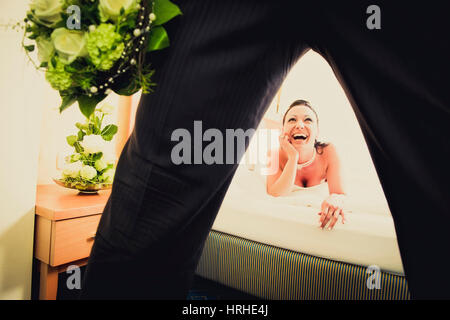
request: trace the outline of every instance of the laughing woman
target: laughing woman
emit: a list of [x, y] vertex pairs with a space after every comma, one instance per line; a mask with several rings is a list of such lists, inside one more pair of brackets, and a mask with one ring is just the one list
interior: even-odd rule
[[282, 132], [279, 138], [280, 148], [269, 152], [269, 167], [274, 163], [279, 163], [278, 170], [273, 174], [267, 176], [267, 193], [276, 197], [286, 195], [293, 191], [296, 187], [311, 187], [324, 183], [328, 183], [329, 196], [322, 202], [319, 222], [322, 229], [328, 227], [330, 231], [338, 220], [339, 215], [345, 222], [343, 205], [345, 194], [342, 184], [340, 162], [334, 146], [330, 143], [317, 142], [318, 130], [318, 117], [316, 112], [306, 100], [297, 100], [290, 105], [283, 118], [283, 125]]

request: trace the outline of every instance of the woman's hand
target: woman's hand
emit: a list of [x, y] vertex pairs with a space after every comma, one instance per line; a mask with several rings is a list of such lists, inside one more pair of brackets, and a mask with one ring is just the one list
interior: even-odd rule
[[345, 194], [335, 194], [333, 193], [324, 200], [321, 207], [321, 212], [319, 212], [320, 218], [319, 222], [321, 227], [319, 228], [324, 229], [329, 222], [328, 230], [331, 230], [335, 225], [338, 220], [340, 214], [342, 218], [342, 224], [346, 223], [345, 222], [345, 218], [343, 210], [344, 204]]
[[281, 149], [285, 152], [289, 159], [294, 159], [298, 160], [299, 155], [297, 150], [295, 148], [290, 142], [288, 134], [287, 134], [283, 132], [279, 137], [279, 142]]

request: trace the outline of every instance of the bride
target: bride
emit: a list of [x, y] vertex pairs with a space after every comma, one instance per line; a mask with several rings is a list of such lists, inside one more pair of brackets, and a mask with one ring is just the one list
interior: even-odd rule
[[296, 100], [289, 107], [284, 115], [282, 123], [283, 127], [279, 138], [280, 149], [269, 151], [269, 168], [272, 163], [279, 163], [278, 170], [273, 174], [267, 176], [267, 193], [276, 197], [286, 195], [299, 187], [311, 187], [324, 183], [328, 183], [329, 196], [322, 202], [319, 223], [322, 229], [326, 228], [330, 230], [334, 227], [340, 215], [344, 224], [343, 202], [345, 194], [342, 184], [340, 162], [334, 144], [317, 142], [318, 130], [318, 118], [317, 114], [310, 104], [304, 100]]

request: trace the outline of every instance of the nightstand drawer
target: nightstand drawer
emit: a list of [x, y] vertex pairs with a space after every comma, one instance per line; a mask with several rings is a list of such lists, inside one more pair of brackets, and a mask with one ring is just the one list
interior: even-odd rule
[[50, 265], [55, 266], [63, 264], [85, 258], [89, 256], [94, 240], [95, 233], [102, 214], [97, 214], [83, 217], [64, 220], [54, 222], [54, 227], [52, 231], [52, 247], [50, 255]]

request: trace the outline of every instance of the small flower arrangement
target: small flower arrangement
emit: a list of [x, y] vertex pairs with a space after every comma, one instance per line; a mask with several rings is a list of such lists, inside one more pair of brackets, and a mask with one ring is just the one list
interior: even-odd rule
[[66, 155], [61, 177], [54, 180], [59, 184], [69, 188], [77, 189], [84, 192], [110, 188], [113, 182], [115, 170], [115, 158], [105, 152], [106, 143], [112, 140], [118, 129], [116, 125], [110, 124], [103, 126], [104, 116], [110, 114], [114, 108], [109, 105], [105, 104], [95, 109], [93, 114], [87, 119], [85, 123], [75, 123], [78, 130], [77, 135], [71, 135], [66, 138], [68, 144], [74, 148], [74, 153], [67, 156]]
[[[120, 95], [131, 95], [142, 89], [144, 93], [150, 93], [154, 84], [151, 80], [153, 72], [148, 61], [148, 53], [169, 46], [168, 35], [162, 25], [181, 13], [178, 7], [168, 0], [32, 0], [22, 26], [24, 33], [22, 44], [28, 56], [36, 68], [45, 72], [45, 77], [52, 87], [59, 91], [62, 101], [59, 108], [60, 113], [77, 101], [82, 112], [88, 119], [98, 105], [109, 93], [114, 92]], [[37, 49], [38, 64], [32, 59], [30, 53]]]

